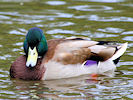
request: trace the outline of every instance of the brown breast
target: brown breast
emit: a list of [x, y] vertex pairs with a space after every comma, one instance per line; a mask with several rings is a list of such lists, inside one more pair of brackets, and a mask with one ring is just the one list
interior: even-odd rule
[[11, 65], [10, 71], [10, 75], [12, 78], [16, 78], [26, 80], [41, 80], [45, 71], [45, 67], [41, 65], [41, 63], [42, 59], [38, 59], [37, 65], [33, 68], [27, 68], [26, 65], [26, 56], [22, 55], [23, 56], [18, 57], [15, 62]]

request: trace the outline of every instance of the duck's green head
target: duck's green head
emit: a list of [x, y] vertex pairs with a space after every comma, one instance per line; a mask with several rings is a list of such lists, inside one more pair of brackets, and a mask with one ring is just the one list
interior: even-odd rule
[[28, 67], [32, 67], [36, 66], [38, 56], [43, 56], [46, 52], [48, 49], [47, 42], [42, 30], [39, 28], [35, 27], [30, 29], [29, 30], [24, 41], [24, 46], [23, 44], [24, 50], [24, 51], [26, 54], [27, 59], [26, 66]]

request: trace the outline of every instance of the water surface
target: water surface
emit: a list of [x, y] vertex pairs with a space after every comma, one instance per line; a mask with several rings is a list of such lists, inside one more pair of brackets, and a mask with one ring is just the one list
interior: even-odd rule
[[[0, 99], [45, 99], [52, 100], [50, 99], [75, 100], [80, 100], [97, 99], [95, 100], [104, 99], [119, 99], [126, 100], [133, 99], [133, 47], [133, 13], [132, 15], [133, 7], [133, 0], [0, 0]], [[32, 27], [37, 27], [41, 28], [44, 32], [47, 39], [73, 37], [78, 36], [87, 37], [91, 40], [100, 40], [117, 41], [121, 43], [128, 42], [129, 44], [128, 48], [124, 56], [122, 56], [117, 68], [119, 72], [115, 77], [109, 77], [101, 76], [96, 80], [91, 80], [89, 75], [82, 76], [73, 78], [56, 80], [44, 81], [25, 81], [13, 79], [10, 79], [9, 74], [9, 69], [12, 62], [19, 56], [23, 54], [23, 50], [22, 46], [27, 30]]]

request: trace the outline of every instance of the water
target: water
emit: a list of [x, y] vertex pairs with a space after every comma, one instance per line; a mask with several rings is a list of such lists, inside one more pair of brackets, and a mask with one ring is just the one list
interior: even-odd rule
[[[97, 99], [95, 100], [104, 99], [109, 99], [126, 100], [133, 99], [133, 47], [133, 13], [132, 15], [133, 7], [133, 0], [62, 0], [52, 1], [44, 0], [0, 0], [0, 99], [43, 99], [52, 100], [56, 99], [67, 100], [80, 100]], [[128, 48], [126, 52], [119, 63], [117, 68], [119, 72], [115, 77], [110, 77], [100, 76], [97, 80], [93, 80], [89, 79], [89, 75], [82, 76], [73, 78], [56, 80], [46, 81], [25, 81], [14, 79], [10, 79], [9, 74], [9, 69], [12, 62], [19, 56], [23, 54], [23, 50], [22, 46], [27, 30], [32, 27], [37, 27], [41, 28], [44, 32], [47, 39], [58, 38], [73, 37], [78, 36], [87, 37], [91, 40], [104, 40], [117, 41], [121, 43], [127, 42], [129, 43]]]

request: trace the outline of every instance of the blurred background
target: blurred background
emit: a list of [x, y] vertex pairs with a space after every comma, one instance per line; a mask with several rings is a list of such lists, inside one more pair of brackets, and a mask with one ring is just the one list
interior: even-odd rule
[[[0, 99], [40, 99], [53, 100], [57, 99], [66, 100], [82, 100], [95, 99], [97, 100], [102, 99], [106, 99], [129, 100], [133, 99], [133, 47], [133, 0], [56, 0], [0, 0]], [[22, 47], [25, 36], [29, 28], [33, 27], [38, 27], [42, 29], [47, 39], [57, 38], [76, 37], [78, 36], [87, 37], [91, 40], [99, 40], [117, 41], [120, 43], [128, 42], [129, 44], [126, 53], [122, 56], [117, 68], [121, 73], [119, 73], [114, 77], [99, 76], [97, 80], [93, 80], [89, 79], [89, 75], [82, 76], [68, 79], [53, 80], [47, 81], [25, 81], [13, 79], [10, 79], [9, 74], [9, 70], [12, 63], [17, 57], [23, 54], [23, 49]]]

